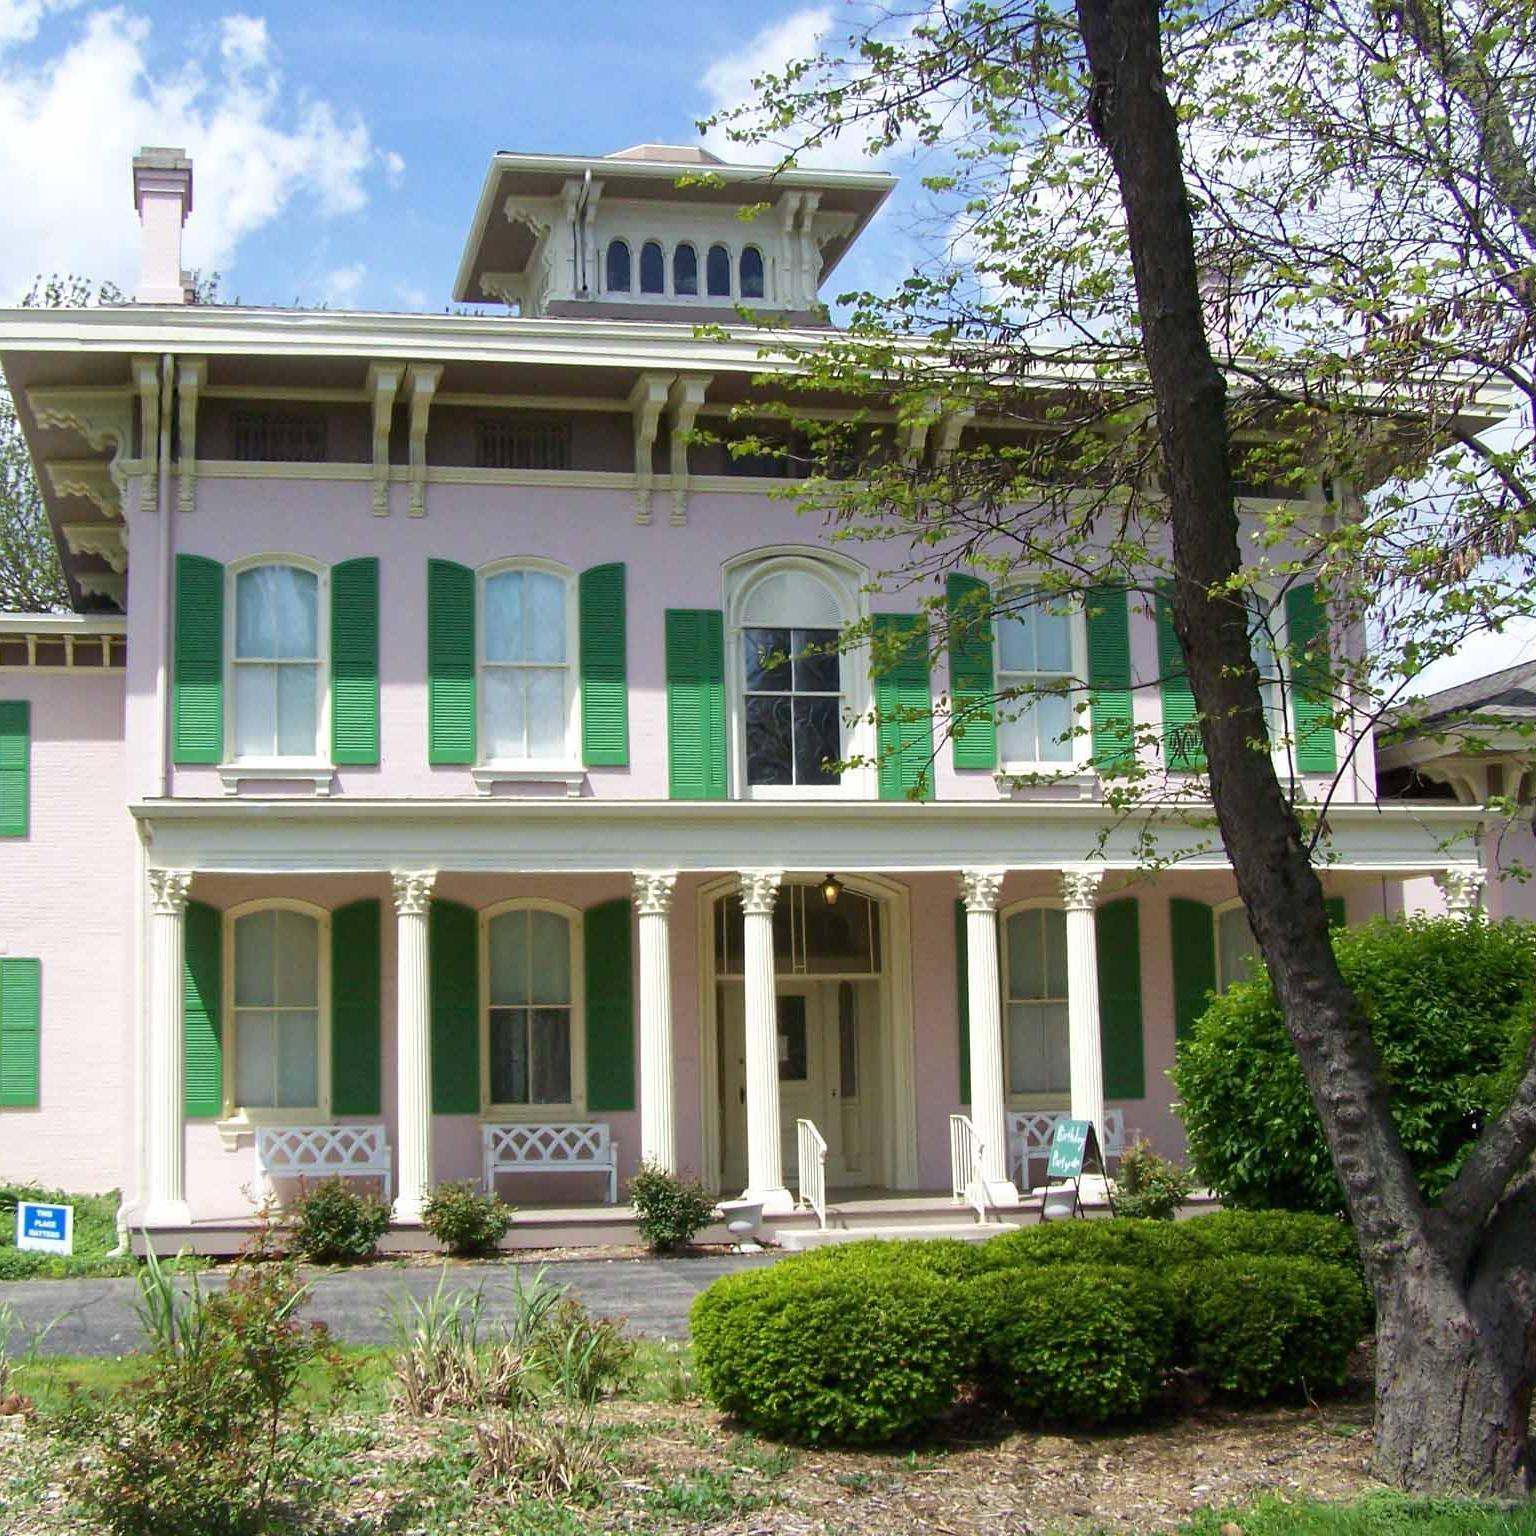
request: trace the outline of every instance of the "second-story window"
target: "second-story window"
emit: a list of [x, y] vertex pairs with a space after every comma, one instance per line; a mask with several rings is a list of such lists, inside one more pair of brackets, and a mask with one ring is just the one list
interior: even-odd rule
[[648, 294], [663, 294], [665, 290], [665, 261], [662, 247], [659, 242], [652, 240], [644, 243], [641, 249], [640, 262], [640, 292]]
[[808, 570], [783, 569], [767, 575], [750, 590], [742, 609], [742, 652], [746, 775], [749, 786], [838, 785], [842, 779], [835, 765], [842, 757], [843, 681], [839, 641], [843, 618], [835, 595]]
[[731, 256], [728, 248], [722, 244], [715, 244], [709, 248], [706, 260], [706, 286], [708, 295], [731, 297]]
[[1067, 764], [1074, 760], [1072, 700], [1066, 690], [1073, 678], [1072, 615], [1054, 610], [1051, 598], [1039, 589], [1020, 589], [1007, 594], [996, 621], [998, 655], [997, 684], [1000, 701], [998, 734], [1001, 760], [1009, 764]]
[[236, 760], [312, 759], [316, 756], [322, 695], [323, 638], [319, 621], [321, 576], [312, 570], [285, 563], [266, 563], [242, 569], [234, 576], [233, 745]]
[[694, 245], [684, 242], [677, 247], [673, 255], [674, 293], [683, 296], [696, 296], [698, 292], [698, 259]]
[[629, 292], [631, 288], [631, 257], [629, 245], [621, 239], [613, 239], [607, 247], [605, 266], [605, 289], [611, 292]]
[[764, 260], [761, 253], [756, 247], [748, 246], [742, 252], [740, 260], [740, 293], [743, 298], [763, 298], [765, 294]]
[[481, 730], [483, 758], [489, 763], [562, 762], [573, 755], [568, 746], [573, 703], [572, 644], [569, 629], [572, 605], [566, 576], [534, 567], [518, 567], [488, 574], [482, 581]]

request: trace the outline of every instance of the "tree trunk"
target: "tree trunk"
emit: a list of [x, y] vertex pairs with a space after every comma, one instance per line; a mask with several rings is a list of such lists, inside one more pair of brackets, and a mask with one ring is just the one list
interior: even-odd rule
[[1297, 820], [1268, 753], [1253, 746], [1267, 737], [1240, 582], [1241, 556], [1229, 468], [1225, 386], [1205, 334], [1177, 125], [1162, 73], [1158, 0], [1076, 0], [1092, 78], [1088, 119], [1111, 156], [1126, 214], [1130, 253], [1167, 481], [1174, 570], [1173, 613], [1200, 715], [1213, 801], [1228, 856], [1329, 1144], [1377, 1300], [1380, 1347], [1377, 1470], [1383, 1478], [1411, 1489], [1523, 1494], [1528, 1470], [1525, 1448], [1532, 1370], [1527, 1257], [1503, 1257], [1498, 1275], [1478, 1280], [1470, 1254], [1483, 1254], [1481, 1214], [1455, 1224], [1427, 1210], [1390, 1113], [1387, 1088], [1367, 1019], [1336, 966], [1321, 889]]

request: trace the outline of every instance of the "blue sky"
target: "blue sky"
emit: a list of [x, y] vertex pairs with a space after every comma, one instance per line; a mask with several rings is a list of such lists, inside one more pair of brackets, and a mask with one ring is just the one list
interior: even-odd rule
[[[38, 270], [69, 270], [133, 286], [137, 232], [128, 190], [128, 159], [141, 142], [185, 144], [197, 168], [196, 208], [187, 233], [187, 261], [222, 271], [224, 296], [256, 303], [324, 302], [339, 307], [434, 310], [443, 307], [489, 157], [497, 149], [603, 154], [640, 141], [698, 142], [695, 118], [745, 95], [754, 70], [804, 52], [827, 25], [844, 31], [856, 11], [841, 0], [816, 6], [765, 1], [749, 9], [697, 0], [508, 5], [280, 0], [245, 7], [128, 0], [115, 8], [80, 0], [0, 0], [0, 191], [16, 216], [0, 259], [0, 291], [11, 301]], [[839, 272], [839, 285], [900, 277], [905, 258], [872, 231], [869, 255]]]

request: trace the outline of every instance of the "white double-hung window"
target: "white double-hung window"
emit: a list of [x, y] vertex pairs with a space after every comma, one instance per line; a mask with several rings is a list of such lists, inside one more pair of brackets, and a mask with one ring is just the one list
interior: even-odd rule
[[267, 906], [235, 915], [232, 923], [233, 1007], [233, 1066], [227, 1094], [238, 1111], [322, 1110], [325, 1098], [322, 1070], [323, 999], [321, 914], [288, 906]]
[[574, 1106], [577, 1100], [573, 1059], [577, 926], [566, 913], [537, 905], [518, 905], [490, 917], [485, 925], [487, 1102], [496, 1107]]
[[230, 651], [234, 705], [231, 729], [233, 756], [236, 762], [312, 761], [317, 757], [325, 698], [326, 636], [321, 622], [324, 576], [320, 571], [291, 563], [268, 561], [238, 569], [233, 573], [233, 645]]
[[558, 571], [524, 565], [492, 571], [481, 577], [480, 702], [482, 757], [489, 764], [567, 763], [578, 759], [573, 733], [576, 698], [574, 675], [574, 606], [569, 575]]
[[1067, 951], [1065, 913], [1060, 908], [1037, 906], [1015, 911], [1006, 918], [1005, 931], [1008, 1090], [1010, 1095], [1061, 1094], [1070, 1090]]
[[1076, 627], [1080, 617], [1038, 588], [1024, 588], [1005, 593], [996, 617], [999, 756], [1005, 766], [1069, 767], [1078, 755], [1074, 735], [1073, 699], [1069, 690], [1077, 673]]

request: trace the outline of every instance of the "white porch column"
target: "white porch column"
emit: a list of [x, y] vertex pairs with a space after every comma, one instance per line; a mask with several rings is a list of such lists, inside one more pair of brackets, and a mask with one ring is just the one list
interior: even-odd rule
[[432, 1094], [431, 1085], [429, 913], [436, 872], [396, 872], [392, 877], [397, 920], [397, 981], [396, 1048], [397, 1057], [396, 1194], [392, 1215], [397, 1222], [419, 1223], [432, 1180]]
[[185, 1225], [192, 1221], [184, 1187], [184, 918], [191, 878], [190, 871], [149, 870], [151, 909], [149, 928], [150, 1003], [147, 1036], [144, 1123], [145, 1202], [139, 1219], [145, 1228]]
[[765, 1215], [791, 1214], [795, 1205], [784, 1184], [782, 1170], [776, 998], [772, 915], [782, 876], [782, 870], [741, 872], [740, 881], [744, 918], [745, 1070], [747, 1101], [748, 1184], [743, 1198], [763, 1202]]
[[[1104, 1102], [1097, 955], [1095, 902], [1104, 871], [1099, 866], [1064, 869], [1061, 877], [1066, 919], [1070, 1092], [1071, 1118], [1093, 1122], [1102, 1153], [1104, 1145]], [[1126, 957], [1126, 964], [1137, 964], [1137, 957]]]
[[971, 1096], [971, 1118], [982, 1145], [982, 1178], [989, 1204], [1003, 1209], [1019, 1205], [1019, 1191], [1008, 1176], [1005, 1087], [1003, 1063], [1001, 1003], [998, 957], [997, 904], [1005, 871], [998, 869], [962, 870], [960, 878], [967, 916], [967, 942]]
[[1485, 879], [1484, 871], [1478, 864], [1453, 865], [1437, 872], [1432, 876], [1443, 893], [1448, 914], [1470, 918], [1481, 915], [1480, 905]]
[[641, 1157], [670, 1173], [678, 1173], [670, 969], [670, 909], [677, 876], [676, 871], [634, 873], [633, 881], [638, 920], [640, 1018], [640, 1081]]

